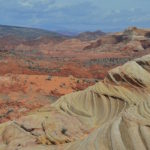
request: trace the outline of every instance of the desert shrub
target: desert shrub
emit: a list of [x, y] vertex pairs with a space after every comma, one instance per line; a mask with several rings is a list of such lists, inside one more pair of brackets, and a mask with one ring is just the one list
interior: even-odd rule
[[104, 58], [96, 59], [92, 59], [86, 62], [85, 61], [86, 66], [99, 65], [108, 66], [119, 65], [123, 64], [131, 59], [129, 58], [116, 58], [110, 57], [112, 58]]

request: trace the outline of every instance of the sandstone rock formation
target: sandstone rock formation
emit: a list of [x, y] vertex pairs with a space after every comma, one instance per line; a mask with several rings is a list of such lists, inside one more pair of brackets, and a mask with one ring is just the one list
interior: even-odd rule
[[62, 97], [50, 106], [46, 106], [16, 120], [7, 122], [0, 125], [0, 150], [50, 150], [124, 150], [145, 150], [150, 149], [150, 98], [150, 54], [141, 58], [128, 62], [122, 66], [109, 71], [107, 77], [102, 81], [93, 86], [90, 87], [83, 91], [73, 93]]

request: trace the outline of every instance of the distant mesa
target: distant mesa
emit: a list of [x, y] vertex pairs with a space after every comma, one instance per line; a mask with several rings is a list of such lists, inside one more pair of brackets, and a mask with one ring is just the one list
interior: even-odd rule
[[89, 31], [81, 33], [75, 37], [81, 40], [88, 40], [86, 41], [90, 40], [94, 40], [106, 34], [106, 33], [103, 32], [99, 30], [94, 32], [89, 32]]
[[127, 50], [128, 48], [135, 49], [135, 51], [138, 51], [143, 50], [149, 47], [150, 47], [150, 29], [145, 29], [134, 27], [130, 27], [121, 32], [113, 33], [109, 34], [105, 34], [105, 36], [102, 36], [96, 39], [98, 40], [94, 41], [87, 46], [83, 48], [83, 50], [94, 49], [102, 47], [104, 48], [106, 44], [107, 45], [112, 45], [113, 48], [114, 46], [120, 49], [122, 49], [123, 46], [127, 46]]
[[10, 26], [4, 25], [0, 25], [0, 37], [12, 36], [17, 38], [21, 38], [27, 40], [31, 40], [36, 39], [41, 37], [54, 38], [58, 39], [60, 38], [64, 39], [62, 38], [68, 38], [68, 36], [55, 32], [50, 31], [41, 29], [32, 28], [24, 27]]
[[105, 33], [101, 31], [89, 32], [84, 32], [77, 35], [76, 35], [72, 32], [67, 31], [63, 32], [57, 32], [41, 29], [34, 28], [22, 27], [12, 26], [4, 25], [0, 25], [0, 37], [6, 37], [10, 36], [23, 39], [26, 40], [34, 40], [38, 39], [42, 37], [45, 37], [55, 39], [61, 39], [76, 38], [82, 40], [94, 40], [99, 37], [103, 35], [105, 35]]

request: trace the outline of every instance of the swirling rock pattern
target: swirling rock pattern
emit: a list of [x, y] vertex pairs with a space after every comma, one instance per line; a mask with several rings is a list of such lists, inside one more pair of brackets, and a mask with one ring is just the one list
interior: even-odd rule
[[73, 93], [62, 97], [50, 107], [45, 107], [37, 111], [31, 113], [12, 122], [8, 122], [0, 125], [0, 150], [50, 150], [145, 150], [150, 149], [150, 54], [141, 58], [129, 62], [108, 72], [107, 78], [93, 86], [90, 87], [83, 91]]

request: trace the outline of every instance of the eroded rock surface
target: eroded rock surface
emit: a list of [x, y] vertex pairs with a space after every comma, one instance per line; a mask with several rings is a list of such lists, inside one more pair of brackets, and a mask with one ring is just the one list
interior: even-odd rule
[[128, 62], [122, 66], [109, 71], [107, 77], [102, 81], [93, 86], [90, 87], [83, 91], [73, 93], [62, 97], [50, 106], [44, 107], [16, 120], [4, 123], [0, 125], [0, 149], [3, 150], [54, 150], [112, 150], [110, 149], [119, 150], [145, 150], [150, 149], [150, 98], [149, 100], [150, 92], [150, 54], [141, 58]]

